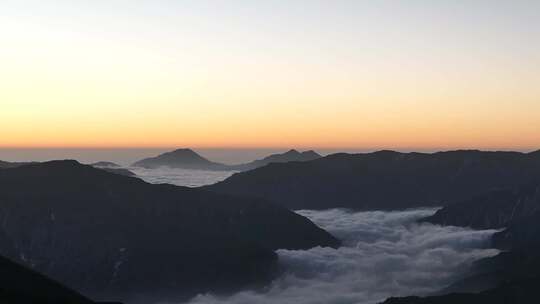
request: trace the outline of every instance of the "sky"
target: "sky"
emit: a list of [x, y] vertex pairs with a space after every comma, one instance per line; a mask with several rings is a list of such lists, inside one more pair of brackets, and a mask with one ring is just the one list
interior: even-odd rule
[[255, 148], [302, 147], [331, 149], [338, 148], [444, 149], [467, 148], [532, 150], [540, 148], [540, 1], [455, 0], [365, 1], [327, 0], [265, 1], [155, 0], [149, 1], [1, 0], [0, 8], [0, 147], [140, 147]]

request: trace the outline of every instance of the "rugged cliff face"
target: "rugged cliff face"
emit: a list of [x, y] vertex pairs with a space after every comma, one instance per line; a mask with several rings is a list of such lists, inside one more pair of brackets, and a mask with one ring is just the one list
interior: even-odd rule
[[111, 173], [72, 161], [56, 161], [0, 170], [0, 230], [6, 235], [0, 241], [11, 246], [0, 246], [1, 253], [15, 259], [69, 286], [99, 297], [132, 292], [158, 292], [162, 295], [181, 294], [188, 295], [194, 292], [211, 290], [218, 291], [264, 281], [271, 278], [276, 266], [276, 254], [272, 251], [279, 248], [302, 249], [318, 246], [339, 246], [338, 240], [303, 217], [280, 207], [262, 201], [215, 194], [195, 189], [165, 185], [151, 185], [138, 179]]
[[435, 224], [460, 226], [481, 229], [502, 228], [507, 226], [511, 223], [532, 215], [540, 211], [540, 183], [533, 182], [526, 185], [508, 189], [490, 191], [486, 193], [451, 205], [443, 208], [431, 216], [420, 221], [430, 222]]
[[537, 211], [531, 215], [517, 219], [511, 222], [506, 229], [494, 235], [493, 240], [494, 246], [502, 250], [520, 251], [529, 252], [534, 252], [540, 255], [540, 211]]
[[336, 154], [312, 161], [273, 164], [250, 171], [238, 173], [223, 181], [205, 188], [215, 192], [247, 195], [263, 198], [291, 209], [320, 209], [341, 207], [356, 209], [398, 209], [422, 206], [444, 206], [493, 190], [521, 185], [540, 175], [540, 159], [537, 154], [528, 154], [509, 152], [455, 151], [429, 154], [419, 153], [401, 153], [389, 151], [382, 151], [368, 154]]
[[433, 223], [445, 225], [468, 226], [481, 229], [498, 228], [503, 229], [494, 235], [492, 241], [494, 247], [504, 251], [498, 256], [481, 261], [476, 269], [480, 273], [468, 279], [468, 283], [474, 284], [479, 281], [483, 281], [487, 278], [495, 279], [494, 281], [521, 279], [536, 275], [540, 276], [540, 184], [532, 183], [523, 186], [507, 190], [489, 192], [481, 196], [446, 207], [440, 210], [434, 215], [422, 220]]
[[447, 225], [466, 226], [483, 229], [490, 228], [499, 228], [503, 229], [492, 237], [493, 246], [503, 251], [496, 256], [478, 261], [469, 277], [449, 287], [446, 291], [477, 291], [500, 285], [496, 288], [476, 294], [452, 294], [438, 297], [393, 299], [385, 303], [393, 303], [458, 303], [533, 303], [538, 301], [537, 283], [540, 276], [540, 185], [537, 181], [522, 186], [509, 189], [492, 191], [476, 197], [445, 207], [432, 216], [422, 220], [436, 224]]

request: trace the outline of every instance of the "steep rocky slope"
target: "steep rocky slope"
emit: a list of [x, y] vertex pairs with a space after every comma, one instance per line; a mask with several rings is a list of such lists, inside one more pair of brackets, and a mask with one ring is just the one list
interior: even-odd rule
[[339, 246], [339, 241], [304, 217], [264, 201], [210, 193], [200, 190], [168, 185], [153, 185], [136, 178], [122, 176], [71, 161], [54, 161], [0, 170], [0, 230], [4, 236], [0, 241], [0, 254], [11, 257], [30, 267], [91, 296], [109, 299], [111, 295], [136, 291], [140, 293], [160, 291], [163, 296], [172, 293], [191, 294], [198, 291], [219, 291], [268, 280], [272, 277], [276, 264], [275, 248], [304, 249], [316, 246]]

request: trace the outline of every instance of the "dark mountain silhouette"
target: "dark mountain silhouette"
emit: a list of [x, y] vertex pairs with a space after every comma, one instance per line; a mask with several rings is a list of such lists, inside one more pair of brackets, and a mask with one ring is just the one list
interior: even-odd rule
[[279, 163], [301, 161], [309, 161], [322, 157], [313, 150], [302, 152], [293, 149], [281, 154], [274, 154], [259, 160], [243, 164], [233, 165], [228, 165], [211, 161], [201, 156], [190, 149], [179, 149], [171, 152], [164, 153], [156, 157], [144, 159], [133, 164], [133, 166], [139, 167], [150, 168], [164, 167], [205, 170], [220, 171], [226, 170], [229, 171], [243, 171], [255, 169], [273, 163]]
[[28, 162], [13, 162], [1, 161], [0, 159], [0, 169], [11, 168], [13, 168], [18, 167], [22, 165], [29, 164]]
[[506, 282], [495, 288], [479, 293], [455, 293], [441, 296], [419, 297], [415, 297], [391, 298], [385, 301], [384, 304], [516, 304], [537, 303], [539, 298], [538, 293], [538, 287], [540, 283], [540, 279], [537, 277], [513, 282]]
[[10, 168], [12, 166], [10, 162], [2, 161], [0, 159], [0, 169], [3, 168]]
[[305, 249], [317, 246], [339, 246], [338, 240], [303, 217], [278, 206], [256, 199], [243, 198], [170, 185], [151, 185], [139, 179], [111, 173], [72, 161], [53, 161], [0, 170], [0, 224], [0, 254], [12, 258], [73, 288], [98, 298], [115, 299], [118, 295], [154, 293], [163, 297], [188, 296], [196, 292], [227, 290], [272, 279], [275, 273], [277, 256], [273, 250], [281, 248], [292, 249]]
[[[539, 298], [534, 290], [529, 288], [531, 281], [538, 286], [538, 278], [540, 278], [540, 183], [532, 182], [515, 188], [491, 191], [467, 200], [445, 207], [432, 216], [422, 220], [436, 224], [462, 226], [484, 229], [491, 228], [506, 228], [495, 234], [492, 239], [492, 245], [503, 252], [491, 258], [486, 258], [476, 262], [469, 276], [446, 289], [448, 291], [458, 291], [477, 292], [502, 284], [510, 285], [516, 287], [509, 291], [505, 288], [500, 287], [493, 290], [474, 295], [463, 295], [461, 303], [535, 303]], [[449, 302], [437, 302], [445, 300], [450, 301], [455, 295], [436, 298], [400, 300], [392, 303], [451, 303]], [[492, 299], [486, 295], [493, 295]], [[480, 302], [473, 302], [476, 298]], [[507, 302], [499, 302], [503, 299]]]
[[252, 170], [261, 167], [265, 166], [271, 163], [277, 163], [296, 162], [309, 161], [317, 159], [323, 157], [312, 150], [301, 152], [293, 149], [281, 154], [274, 154], [259, 160], [254, 161], [249, 163], [231, 166], [234, 170], [243, 171]]
[[461, 151], [440, 152], [431, 154], [381, 151], [373, 153], [353, 155], [339, 154], [303, 163], [274, 164], [247, 172], [239, 173], [220, 183], [204, 188], [222, 193], [250, 195], [267, 199], [293, 209], [344, 207], [358, 209], [397, 209], [424, 206], [447, 206], [426, 220], [434, 223], [467, 226], [478, 228], [507, 228], [493, 236], [493, 245], [505, 251], [495, 257], [479, 260], [474, 266], [469, 276], [442, 291], [453, 294], [424, 298], [413, 297], [398, 299], [390, 299], [385, 303], [525, 303], [538, 298], [534, 289], [540, 275], [540, 189], [538, 181], [540, 174], [540, 153]]
[[530, 152], [529, 155], [535, 157], [540, 157], [540, 150], [535, 150], [537, 151]]
[[499, 228], [506, 228], [493, 236], [493, 246], [505, 251], [494, 258], [481, 260], [475, 270], [476, 273], [464, 282], [458, 282], [457, 287], [471, 285], [482, 285], [477, 282], [489, 280], [495, 282], [511, 279], [527, 277], [532, 274], [540, 274], [540, 183], [535, 182], [511, 189], [492, 191], [477, 197], [445, 207], [432, 216], [421, 220], [435, 224], [471, 227], [479, 229]]
[[11, 304], [27, 304], [31, 303], [40, 304], [91, 304], [95, 303], [74, 291], [67, 288], [58, 283], [53, 281], [42, 275], [7, 259], [0, 256], [0, 303]]
[[387, 300], [384, 304], [422, 304], [471, 303], [503, 303], [507, 304], [520, 303], [536, 303], [540, 297], [537, 290], [540, 282], [540, 214], [536, 213], [535, 215], [522, 220], [523, 222], [513, 224], [506, 230], [495, 235], [493, 239], [496, 247], [505, 251], [491, 258], [486, 258], [476, 262], [471, 275], [447, 288], [441, 296], [421, 298], [417, 297], [396, 298]]
[[[540, 211], [529, 214], [519, 207], [519, 202], [525, 205], [530, 204], [531, 196], [524, 196], [524, 200], [515, 199], [514, 195], [508, 200], [512, 204], [518, 203], [515, 207], [518, 215], [509, 221], [504, 217], [499, 223], [483, 220], [477, 221], [473, 220], [474, 226], [496, 226], [505, 225], [507, 228], [495, 234], [492, 239], [493, 246], [503, 251], [492, 258], [486, 258], [476, 262], [469, 277], [455, 283], [445, 290], [449, 291], [470, 292], [466, 294], [451, 294], [424, 298], [412, 297], [396, 299], [390, 299], [384, 304], [418, 304], [477, 303], [495, 304], [500, 303], [508, 304], [519, 303], [536, 303], [540, 297], [537, 290], [540, 283]], [[496, 219], [494, 211], [487, 208], [488, 218]], [[496, 197], [493, 205], [498, 206], [505, 200]], [[524, 193], [532, 194], [531, 190], [536, 188], [526, 185]], [[467, 223], [460, 220], [456, 224], [462, 224]], [[481, 201], [481, 205], [485, 206], [487, 202]], [[507, 208], [503, 203], [503, 208], [498, 210], [503, 210]]]
[[540, 210], [536, 210], [531, 216], [521, 217], [511, 222], [506, 229], [494, 235], [493, 240], [495, 247], [504, 250], [527, 251], [540, 253]]
[[164, 167], [188, 169], [209, 170], [232, 170], [226, 165], [210, 161], [190, 149], [178, 149], [171, 152], [167, 152], [155, 157], [143, 159], [133, 164], [134, 167], [153, 168]]
[[[122, 168], [118, 165], [114, 163], [110, 162], [97, 162], [90, 165], [99, 169], [104, 170], [108, 172], [126, 176], [136, 177], [135, 173], [127, 169]], [[10, 162], [0, 161], [0, 169], [4, 168], [14, 168], [30, 164], [35, 164], [39, 162]]]
[[90, 165], [95, 167], [102, 168], [120, 168], [121, 166], [115, 163], [106, 161], [98, 161], [100, 162], [91, 163]]
[[420, 221], [435, 223], [434, 224], [470, 227], [477, 229], [484, 229], [501, 228], [505, 227], [511, 223], [540, 211], [540, 183], [529, 183], [529, 184], [513, 188], [490, 191], [486, 193], [445, 207], [439, 210], [433, 215]]
[[266, 199], [292, 209], [320, 209], [341, 207], [356, 209], [399, 209], [422, 206], [445, 206], [492, 190], [518, 186], [540, 176], [540, 156], [533, 153], [529, 154], [514, 152], [487, 152], [468, 150], [432, 153], [402, 153], [390, 151], [382, 151], [364, 154], [335, 154], [311, 161], [303, 162], [275, 163], [253, 170], [236, 174], [221, 182], [203, 188], [220, 193], [247, 195]]

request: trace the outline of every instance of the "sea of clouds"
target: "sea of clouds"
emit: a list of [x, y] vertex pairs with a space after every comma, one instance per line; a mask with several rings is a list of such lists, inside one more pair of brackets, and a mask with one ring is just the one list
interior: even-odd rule
[[140, 178], [147, 182], [156, 184], [165, 183], [181, 186], [196, 187], [213, 184], [226, 179], [238, 171], [215, 171], [201, 170], [185, 169], [162, 167], [153, 169], [149, 169], [137, 167], [128, 167], [128, 169], [134, 173]]
[[473, 261], [496, 254], [497, 250], [487, 248], [491, 236], [496, 230], [487, 230], [477, 231], [465, 228], [453, 227], [445, 227], [429, 224], [417, 224], [416, 220], [434, 213], [436, 209], [423, 209], [387, 212], [380, 211], [356, 212], [340, 209], [321, 211], [304, 210], [298, 212], [344, 241], [344, 246], [338, 249], [316, 247], [310, 250], [278, 250], [280, 261], [287, 272], [262, 291], [243, 291], [227, 297], [218, 297], [210, 294], [200, 295], [191, 300], [190, 304], [290, 304], [330, 304], [377, 303], [391, 296], [422, 295], [429, 294], [447, 286], [465, 274]]
[[[474, 230], [466, 228], [448, 226], [444, 227], [426, 223], [418, 224], [416, 220], [434, 214], [435, 208], [387, 212], [383, 211], [355, 212], [343, 209], [333, 209], [320, 211], [302, 210], [298, 212], [343, 241], [343, 246], [337, 249], [319, 247], [308, 250], [279, 250], [278, 254], [285, 273], [264, 289], [242, 291], [229, 296], [217, 296], [210, 294], [200, 295], [191, 300], [189, 304], [365, 304], [378, 303], [391, 296], [423, 295], [432, 293], [446, 287], [465, 275], [474, 261], [497, 254], [497, 250], [488, 248], [490, 237], [496, 230]], [[215, 183], [225, 179], [235, 173], [231, 171], [207, 171], [183, 169], [173, 169], [164, 167], [157, 169], [129, 168], [141, 178], [151, 183], [168, 183], [183, 186], [195, 187]]]

